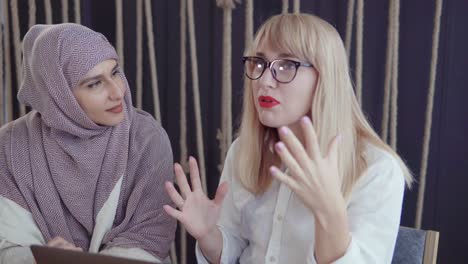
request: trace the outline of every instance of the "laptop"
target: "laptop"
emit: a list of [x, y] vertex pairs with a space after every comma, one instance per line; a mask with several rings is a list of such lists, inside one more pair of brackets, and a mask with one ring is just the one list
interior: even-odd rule
[[155, 264], [150, 262], [141, 261], [122, 258], [105, 255], [101, 254], [75, 251], [49, 247], [33, 245], [31, 246], [31, 250], [35, 259], [37, 264], [65, 264], [63, 263], [72, 264]]

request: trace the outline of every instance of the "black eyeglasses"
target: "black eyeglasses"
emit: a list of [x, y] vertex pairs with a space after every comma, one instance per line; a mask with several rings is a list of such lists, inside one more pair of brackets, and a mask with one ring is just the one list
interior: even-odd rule
[[312, 64], [285, 59], [279, 59], [268, 62], [264, 58], [252, 56], [243, 57], [243, 61], [246, 75], [250, 80], [256, 80], [260, 78], [263, 74], [266, 68], [269, 68], [271, 72], [274, 79], [280, 83], [289, 83], [296, 77], [297, 71], [300, 66], [307, 67], [313, 67]]

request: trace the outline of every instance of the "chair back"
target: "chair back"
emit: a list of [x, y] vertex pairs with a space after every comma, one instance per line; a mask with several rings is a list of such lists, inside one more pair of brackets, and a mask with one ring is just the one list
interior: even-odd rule
[[423, 230], [400, 226], [393, 256], [392, 264], [436, 264], [439, 236], [439, 232], [430, 230]]

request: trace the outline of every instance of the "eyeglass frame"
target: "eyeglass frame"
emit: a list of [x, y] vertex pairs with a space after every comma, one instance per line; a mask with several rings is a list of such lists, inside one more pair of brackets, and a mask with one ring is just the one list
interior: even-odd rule
[[[276, 59], [271, 61], [267, 61], [265, 58], [257, 56], [243, 56], [242, 59], [244, 65], [244, 69], [246, 77], [252, 80], [256, 80], [260, 79], [263, 75], [266, 69], [269, 68], [270, 72], [275, 80], [280, 83], [285, 84], [292, 82], [295, 78], [297, 74], [298, 69], [302, 66], [305, 67], [314, 67], [313, 64], [297, 61], [289, 59]], [[290, 81], [285, 82], [279, 81], [273, 72], [272, 69], [273, 64], [278, 61], [288, 61], [294, 63], [295, 67], [295, 72], [293, 77], [292, 77]], [[253, 58], [259, 59], [264, 61], [263, 68], [263, 69], [260, 75], [256, 78], [251, 78], [247, 73], [245, 70], [245, 64], [247, 60]]]

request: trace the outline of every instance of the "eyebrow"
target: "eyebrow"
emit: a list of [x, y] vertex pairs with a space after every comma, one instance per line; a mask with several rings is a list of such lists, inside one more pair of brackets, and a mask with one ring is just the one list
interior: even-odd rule
[[[99, 75], [89, 77], [82, 80], [79, 84], [80, 85], [81, 85], [90, 81], [97, 80], [103, 77], [103, 74], [99, 74]], [[114, 72], [119, 66], [119, 65], [116, 61], [116, 63], [111, 72]]]
[[[297, 57], [289, 53], [280, 53], [278, 56], [278, 58], [294, 58]], [[262, 57], [266, 58], [265, 54], [262, 52], [256, 52], [256, 56]]]

